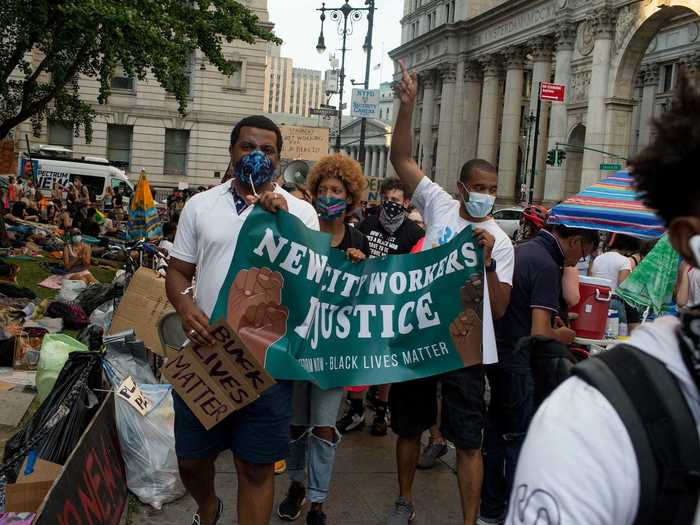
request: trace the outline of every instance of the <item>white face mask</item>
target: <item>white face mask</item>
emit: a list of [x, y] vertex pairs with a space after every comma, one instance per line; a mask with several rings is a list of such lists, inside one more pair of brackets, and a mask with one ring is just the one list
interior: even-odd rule
[[[475, 218], [484, 218], [488, 216], [494, 207], [495, 201], [495, 197], [488, 194], [478, 193], [473, 191], [469, 193], [469, 200], [465, 199], [463, 194], [460, 193], [465, 209], [468, 215]], [[462, 185], [465, 190], [467, 189]]]

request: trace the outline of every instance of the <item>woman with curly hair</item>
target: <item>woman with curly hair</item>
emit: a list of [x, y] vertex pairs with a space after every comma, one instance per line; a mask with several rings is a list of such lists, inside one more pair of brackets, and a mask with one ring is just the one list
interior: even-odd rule
[[[344, 394], [343, 388], [323, 390], [311, 382], [301, 381], [294, 384], [292, 427], [290, 431], [290, 451], [287, 460], [287, 471], [291, 484], [287, 495], [278, 508], [278, 516], [285, 520], [297, 520], [307, 499], [305, 485], [305, 468], [308, 462], [309, 485], [308, 496], [311, 506], [306, 518], [307, 525], [326, 525], [326, 516], [323, 511], [323, 504], [327, 497], [340, 435], [335, 426], [335, 422]], [[347, 156], [337, 154], [324, 157], [312, 168], [307, 181], [307, 187], [319, 216], [320, 230], [331, 235], [331, 247], [345, 251], [349, 259], [355, 262], [363, 261], [369, 253], [369, 245], [366, 237], [358, 230], [346, 224], [346, 217], [359, 203], [366, 181], [359, 164]]]

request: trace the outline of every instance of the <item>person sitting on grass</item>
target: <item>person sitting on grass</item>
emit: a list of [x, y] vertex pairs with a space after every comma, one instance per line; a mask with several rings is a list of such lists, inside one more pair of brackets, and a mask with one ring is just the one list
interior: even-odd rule
[[66, 279], [71, 280], [82, 280], [88, 284], [92, 284], [98, 282], [90, 271], [91, 261], [91, 249], [89, 245], [82, 242], [82, 236], [80, 230], [73, 227], [70, 231], [70, 242], [65, 245], [63, 253], [63, 260], [64, 266], [67, 272]]

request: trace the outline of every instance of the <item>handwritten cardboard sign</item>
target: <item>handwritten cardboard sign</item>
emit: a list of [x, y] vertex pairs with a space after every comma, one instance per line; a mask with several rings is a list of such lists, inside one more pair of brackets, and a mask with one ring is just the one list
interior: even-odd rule
[[146, 416], [152, 407], [151, 403], [136, 384], [134, 380], [131, 376], [128, 376], [120, 385], [117, 391], [117, 395], [125, 400], [143, 416]]
[[240, 339], [224, 320], [213, 324], [213, 335], [217, 342], [215, 346], [194, 348], [190, 347], [178, 352], [172, 352], [161, 372], [207, 430], [211, 428], [233, 412], [256, 400], [265, 390], [274, 384], [272, 377], [244, 346]]
[[288, 160], [298, 160], [317, 161], [328, 154], [329, 140], [329, 128], [298, 126], [279, 126], [283, 137], [283, 148], [281, 154], [281, 158]]

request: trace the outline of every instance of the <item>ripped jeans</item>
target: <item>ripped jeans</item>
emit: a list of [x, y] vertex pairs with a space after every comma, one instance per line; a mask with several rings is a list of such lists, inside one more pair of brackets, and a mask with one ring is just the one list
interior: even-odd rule
[[[345, 394], [342, 388], [323, 390], [311, 382], [294, 382], [292, 427], [305, 428], [304, 432], [298, 437], [292, 435], [287, 462], [287, 470], [289, 478], [292, 482], [304, 483], [308, 455], [308, 498], [311, 503], [321, 503], [326, 500], [334, 466], [337, 446], [341, 438], [335, 426], [340, 406]], [[333, 429], [335, 437], [332, 442], [317, 436], [313, 431], [315, 427], [328, 427]]]

